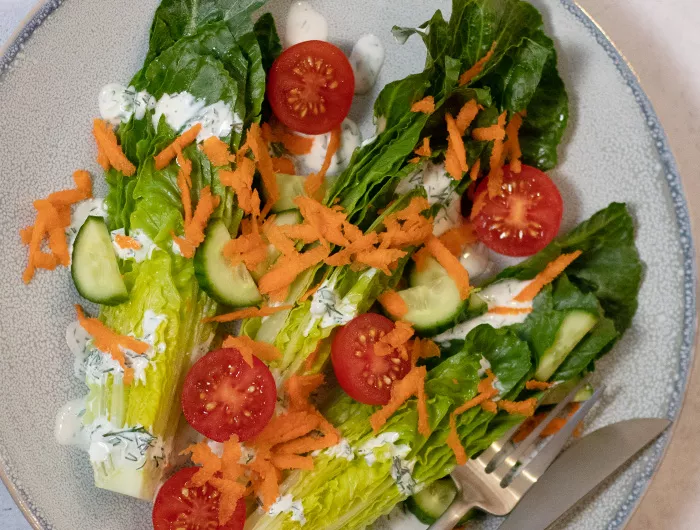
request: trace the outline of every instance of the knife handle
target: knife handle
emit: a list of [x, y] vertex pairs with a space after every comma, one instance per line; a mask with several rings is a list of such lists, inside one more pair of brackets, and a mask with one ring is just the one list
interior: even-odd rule
[[453, 530], [459, 522], [471, 509], [476, 507], [476, 503], [464, 500], [461, 495], [457, 495], [452, 503], [440, 518], [430, 526], [428, 530]]

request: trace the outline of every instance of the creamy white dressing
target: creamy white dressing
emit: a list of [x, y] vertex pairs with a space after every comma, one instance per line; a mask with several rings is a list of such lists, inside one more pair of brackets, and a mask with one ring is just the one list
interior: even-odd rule
[[325, 450], [324, 453], [331, 458], [342, 458], [350, 461], [354, 460], [355, 456], [354, 452], [352, 448], [346, 438], [342, 438], [339, 443]]
[[[488, 324], [495, 328], [507, 326], [524, 322], [529, 313], [505, 314], [507, 315], [488, 313], [466, 321], [435, 337], [434, 340], [439, 343], [443, 343], [453, 340], [463, 340], [471, 330], [482, 324]], [[532, 281], [522, 281], [510, 279], [492, 284], [476, 294], [487, 303], [489, 308], [500, 306], [515, 308], [532, 308], [532, 302], [517, 302], [512, 299]]]
[[72, 256], [73, 247], [75, 239], [80, 229], [89, 216], [94, 216], [107, 218], [107, 213], [104, 198], [92, 198], [80, 202], [72, 206], [71, 223], [66, 229], [66, 233], [70, 256]]
[[398, 458], [403, 459], [409, 454], [411, 450], [409, 446], [404, 444], [395, 445], [399, 438], [399, 434], [395, 432], [386, 432], [368, 440], [358, 449], [357, 454], [365, 458], [367, 465], [371, 466], [378, 462], [384, 461], [389, 459]]
[[117, 235], [125, 236], [125, 230], [121, 228], [111, 232], [111, 237], [114, 249], [118, 257], [123, 260], [133, 260], [138, 263], [150, 258], [154, 250], [157, 246], [143, 230], [139, 229], [131, 230], [129, 236], [136, 240], [140, 244], [140, 248], [136, 249], [128, 248], [123, 248], [119, 246], [116, 240]]
[[468, 272], [471, 280], [489, 275], [493, 271], [494, 265], [490, 258], [490, 251], [481, 241], [465, 246], [462, 251], [459, 258], [462, 265]]
[[117, 83], [111, 83], [104, 86], [101, 90], [98, 97], [98, 102], [100, 114], [103, 119], [113, 125], [118, 125], [123, 122], [128, 122], [133, 115], [137, 120], [142, 120], [148, 110], [154, 109], [156, 99], [145, 91], [136, 91], [134, 87], [126, 87]]
[[222, 101], [207, 105], [204, 98], [196, 98], [187, 91], [173, 94], [165, 94], [156, 102], [152, 120], [156, 130], [162, 115], [167, 123], [175, 132], [180, 132], [197, 124], [201, 124], [202, 128], [197, 137], [197, 141], [201, 142], [210, 137], [214, 136], [222, 138], [230, 135], [234, 127], [239, 133], [242, 129], [243, 122], [240, 116], [234, 114], [229, 105]]
[[366, 94], [373, 88], [377, 80], [385, 58], [385, 51], [381, 40], [376, 36], [372, 34], [365, 34], [360, 37], [353, 47], [349, 60], [353, 70], [355, 79], [355, 94]]
[[273, 516], [284, 513], [291, 513], [291, 521], [297, 521], [303, 526], [306, 522], [303, 505], [301, 501], [297, 500], [295, 501], [291, 493], [277, 498], [279, 499], [269, 508], [268, 515]]
[[305, 41], [314, 40], [328, 41], [328, 24], [324, 16], [318, 12], [306, 1], [297, 1], [292, 3], [288, 12], [286, 23], [285, 42], [286, 48]]
[[[355, 149], [360, 145], [361, 139], [361, 133], [359, 128], [355, 122], [347, 118], [341, 123], [341, 134], [339, 147], [331, 159], [331, 163], [326, 173], [327, 177], [337, 176], [346, 168]], [[306, 175], [318, 172], [322, 167], [330, 140], [331, 132], [320, 135], [310, 136], [314, 139], [309, 153], [302, 155], [293, 156], [297, 173], [302, 175]]]

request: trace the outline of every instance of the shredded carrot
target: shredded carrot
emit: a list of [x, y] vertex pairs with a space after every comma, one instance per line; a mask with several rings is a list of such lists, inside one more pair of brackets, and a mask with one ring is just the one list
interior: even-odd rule
[[231, 154], [228, 145], [216, 136], [211, 136], [204, 141], [201, 146], [201, 150], [209, 160], [213, 166], [223, 166], [228, 164], [231, 158]]
[[523, 122], [523, 113], [516, 113], [511, 119], [505, 129], [507, 137], [505, 148], [510, 161], [510, 168], [513, 173], [519, 174], [522, 169], [522, 165], [521, 158], [522, 154], [518, 134]]
[[507, 113], [505, 110], [499, 117], [496, 124], [487, 127], [477, 128], [472, 131], [472, 139], [479, 141], [489, 141], [504, 140], [506, 136], [506, 121]]
[[480, 405], [482, 409], [488, 412], [495, 414], [497, 413], [498, 409], [496, 402], [487, 400], [488, 401], [485, 401]]
[[502, 140], [496, 140], [493, 145], [490, 157], [490, 166], [489, 173], [487, 177], [488, 198], [494, 198], [502, 193], [503, 179], [504, 145]]
[[459, 290], [462, 300], [466, 300], [469, 296], [471, 289], [469, 281], [469, 274], [457, 257], [455, 257], [439, 239], [431, 235], [426, 242], [426, 247], [430, 253], [447, 272], [449, 276], [453, 279]]
[[141, 245], [135, 238], [121, 234], [115, 234], [114, 239], [115, 243], [122, 249], [130, 249], [137, 250], [141, 248]]
[[531, 313], [533, 309], [528, 307], [521, 308], [517, 307], [499, 306], [492, 307], [488, 309], [488, 313], [492, 314], [503, 315], [515, 315]]
[[473, 165], [470, 171], [470, 178], [472, 181], [476, 181], [478, 179], [481, 167], [481, 160], [477, 159]]
[[519, 302], [528, 302], [534, 299], [541, 290], [555, 279], [576, 259], [582, 254], [582, 250], [577, 250], [571, 253], [561, 255], [547, 265], [544, 270], [539, 273], [527, 286], [514, 297], [514, 301]]
[[337, 127], [331, 131], [330, 138], [322, 166], [318, 172], [308, 176], [304, 184], [305, 191], [307, 195], [318, 199], [317, 195], [322, 186], [324, 179], [332, 161], [332, 159], [340, 145], [340, 140], [341, 132], [340, 127]]
[[534, 379], [526, 382], [525, 388], [528, 390], [538, 390], [542, 391], [547, 390], [553, 387], [554, 383], [547, 382], [535, 380]]
[[230, 336], [225, 339], [222, 344], [222, 348], [233, 348], [239, 351], [248, 365], [253, 367], [253, 355], [266, 362], [277, 360], [281, 358], [281, 353], [277, 347], [269, 343], [254, 340], [250, 337], [241, 335], [242, 336]]
[[258, 286], [261, 293], [267, 294], [290, 285], [296, 278], [300, 274], [307, 269], [320, 263], [328, 257], [330, 250], [329, 246], [319, 245], [303, 253], [297, 253], [290, 255], [280, 257], [275, 264], [258, 282]]
[[292, 160], [286, 157], [273, 157], [272, 160], [273, 168], [276, 173], [280, 173], [290, 175], [294, 175], [296, 171], [294, 163]]
[[509, 414], [514, 415], [533, 416], [538, 403], [537, 398], [531, 398], [526, 400], [514, 402], [515, 401], [502, 400], [498, 401], [498, 408], [505, 411]]
[[183, 150], [194, 141], [201, 130], [202, 126], [198, 123], [193, 126], [178, 137], [169, 145], [154, 157], [156, 170], [163, 170], [178, 154], [178, 152]]
[[133, 176], [136, 171], [135, 165], [130, 162], [117, 142], [114, 132], [108, 123], [99, 119], [95, 119], [93, 123], [93, 135], [98, 146], [98, 160], [104, 168], [108, 160], [109, 165], [120, 171], [127, 176]]
[[478, 240], [476, 233], [472, 224], [468, 222], [462, 222], [462, 224], [452, 228], [440, 235], [438, 239], [450, 252], [453, 256], [460, 256], [466, 246], [477, 242]]
[[139, 355], [145, 354], [148, 350], [149, 345], [145, 342], [130, 336], [119, 335], [109, 328], [96, 318], [90, 318], [86, 317], [81, 306], [76, 304], [76, 309], [80, 326], [89, 334], [92, 336], [94, 345], [97, 349], [108, 354], [116, 361], [120, 364], [124, 371], [124, 384], [127, 385], [133, 380], [133, 369], [126, 366], [125, 357], [123, 349], [128, 349]]
[[461, 180], [463, 173], [468, 171], [468, 167], [466, 157], [466, 149], [458, 127], [453, 117], [450, 113], [446, 113], [446, 118], [448, 134], [448, 145], [446, 155], [446, 168], [449, 174], [456, 180]]
[[427, 372], [425, 366], [411, 368], [413, 369], [402, 379], [396, 382], [392, 387], [390, 401], [370, 417], [370, 424], [376, 434], [387, 421], [401, 406], [406, 401], [413, 396], [417, 396], [417, 402], [419, 432], [424, 436], [428, 436], [430, 432], [424, 388], [424, 383]]
[[470, 68], [461, 75], [459, 79], [459, 86], [463, 86], [469, 84], [473, 80], [479, 75], [481, 74], [487, 62], [490, 60], [494, 53], [497, 45], [497, 41], [494, 41], [489, 51]]
[[435, 102], [433, 96], [427, 96], [422, 99], [413, 103], [411, 107], [410, 111], [415, 113], [419, 113], [432, 114], [435, 110]]
[[403, 318], [408, 312], [408, 306], [402, 297], [396, 292], [392, 290], [388, 290], [378, 297], [378, 301], [390, 315], [396, 318]]
[[400, 320], [395, 323], [395, 327], [388, 333], [382, 336], [374, 345], [374, 354], [380, 357], [384, 357], [390, 355], [396, 351], [405, 351], [406, 345], [415, 332], [409, 323]]
[[476, 117], [480, 109], [480, 108], [476, 100], [470, 100], [462, 106], [455, 120], [458, 132], [460, 136], [463, 136], [467, 129]]
[[271, 157], [270, 157], [267, 144], [261, 135], [260, 126], [256, 123], [252, 123], [248, 131], [247, 140], [254, 155], [259, 172], [268, 197], [268, 200], [261, 214], [264, 218], [273, 205], [279, 200], [280, 194]]
[[263, 317], [269, 316], [283, 310], [291, 309], [293, 305], [281, 305], [279, 306], [265, 306], [261, 308], [252, 307], [239, 310], [229, 313], [203, 319], [203, 322], [229, 322], [248, 318]]
[[429, 137], [424, 137], [422, 141], [422, 145], [414, 150], [414, 153], [420, 157], [429, 157], [432, 153], [430, 145], [430, 141]]

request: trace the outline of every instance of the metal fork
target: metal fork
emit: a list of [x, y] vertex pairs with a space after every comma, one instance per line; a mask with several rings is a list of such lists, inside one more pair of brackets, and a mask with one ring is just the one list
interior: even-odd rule
[[445, 513], [428, 530], [452, 530], [463, 517], [474, 507], [494, 515], [501, 516], [508, 514], [557, 457], [576, 428], [600, 397], [605, 387], [601, 386], [568, 420], [564, 427], [547, 441], [534, 457], [527, 459], [539, 441], [539, 435], [551, 420], [557, 417], [566, 406], [573, 400], [576, 394], [588, 381], [584, 378], [546, 417], [517, 447], [510, 441], [520, 425], [514, 427], [477, 457], [456, 468], [451, 475], [458, 489], [457, 495]]

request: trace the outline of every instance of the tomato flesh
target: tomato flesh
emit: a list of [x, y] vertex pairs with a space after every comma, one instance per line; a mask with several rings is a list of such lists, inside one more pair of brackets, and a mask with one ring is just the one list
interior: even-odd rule
[[472, 219], [477, 236], [485, 245], [496, 252], [509, 256], [519, 257], [532, 255], [543, 249], [556, 237], [561, 224], [563, 213], [563, 202], [560, 192], [554, 183], [546, 174], [534, 167], [523, 165], [520, 174], [513, 173], [509, 166], [505, 166], [501, 194], [493, 198], [488, 198], [488, 179], [483, 179], [476, 191], [474, 204], [478, 204], [483, 198], [485, 204]]
[[307, 134], [320, 134], [328, 132], [340, 125], [349, 112], [354, 93], [355, 82], [352, 67], [342, 51], [334, 45], [323, 41], [313, 40], [297, 44], [284, 51], [274, 62], [270, 71], [267, 86], [267, 97], [273, 111], [279, 120], [292, 130]]
[[160, 489], [155, 501], [152, 513], [153, 530], [242, 530], [246, 520], [246, 508], [244, 499], [239, 500], [234, 513], [230, 520], [223, 526], [218, 525], [219, 503], [220, 496], [216, 490], [208, 484], [201, 487], [193, 487], [186, 485], [199, 468], [195, 467], [189, 467], [179, 471], [168, 480]]
[[394, 323], [389, 319], [376, 313], [369, 313], [357, 316], [338, 331], [333, 340], [331, 351], [331, 358], [335, 374], [341, 388], [355, 400], [365, 404], [380, 405], [388, 403], [391, 395], [391, 389], [395, 381], [402, 379], [410, 371], [411, 365], [408, 355], [401, 356], [398, 351], [383, 357], [375, 355], [374, 345], [382, 336], [394, 329]]
[[213, 440], [220, 442], [226, 441], [235, 433], [242, 442], [255, 437], [267, 424], [273, 415], [277, 396], [275, 380], [270, 371], [257, 357], [253, 357], [253, 367], [247, 364], [237, 349], [225, 348], [210, 352], [195, 363], [190, 370], [184, 382], [182, 396], [182, 407], [185, 418], [195, 430]]

